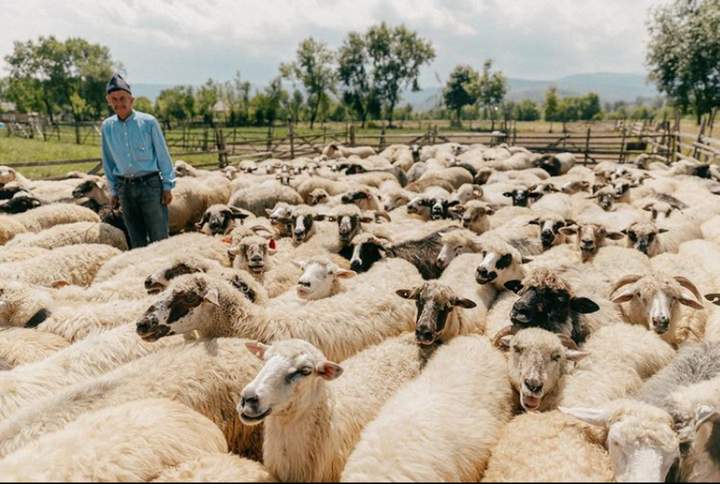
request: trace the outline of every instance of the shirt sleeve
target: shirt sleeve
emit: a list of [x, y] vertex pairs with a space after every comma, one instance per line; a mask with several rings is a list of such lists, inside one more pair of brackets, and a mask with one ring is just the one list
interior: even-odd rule
[[157, 159], [158, 165], [161, 175], [163, 187], [164, 191], [171, 191], [175, 186], [175, 172], [167, 145], [157, 120], [153, 120], [152, 125], [152, 137], [153, 145]]
[[104, 126], [101, 132], [102, 160], [103, 168], [111, 192], [113, 196], [117, 196], [117, 192], [116, 187], [117, 183], [117, 179], [115, 172], [117, 166], [112, 156], [112, 153], [110, 149], [110, 143], [108, 137], [107, 129]]

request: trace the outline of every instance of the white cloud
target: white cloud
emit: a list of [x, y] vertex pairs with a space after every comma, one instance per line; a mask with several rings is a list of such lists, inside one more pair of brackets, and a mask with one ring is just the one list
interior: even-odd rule
[[109, 46], [115, 58], [123, 62], [131, 76], [141, 82], [196, 83], [210, 77], [228, 79], [237, 68], [255, 82], [264, 82], [276, 72], [277, 64], [292, 57], [299, 40], [311, 35], [336, 47], [349, 30], [361, 31], [383, 20], [393, 24], [402, 22], [433, 42], [439, 56], [424, 75], [427, 82], [434, 83], [433, 71], [445, 77], [454, 64], [467, 63], [479, 66], [485, 58], [492, 57], [507, 74], [516, 77], [553, 78], [572, 73], [604, 70], [642, 72], [646, 36], [646, 9], [658, 0], [447, 0], [274, 0], [252, 1], [215, 0], [203, 2], [180, 0], [127, 0], [110, 3], [85, 0], [62, 2], [47, 0], [0, 0], [0, 57], [12, 52], [12, 42], [52, 34], [61, 37], [80, 36]]

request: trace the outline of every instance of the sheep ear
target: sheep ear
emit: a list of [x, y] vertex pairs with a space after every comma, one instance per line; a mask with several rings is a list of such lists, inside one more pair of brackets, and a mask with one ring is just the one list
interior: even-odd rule
[[576, 234], [578, 230], [578, 226], [566, 226], [568, 227], [563, 227], [559, 229], [559, 232], [566, 236], [568, 235], [572, 235]]
[[208, 290], [203, 299], [208, 302], [218, 307], [220, 306], [219, 299], [219, 294], [217, 288], [210, 288], [212, 289]]
[[695, 300], [694, 299], [681, 297], [677, 301], [684, 305], [692, 308], [697, 310], [701, 310], [704, 309], [704, 305], [699, 302]]
[[415, 299], [416, 295], [416, 290], [414, 289], [397, 289], [396, 294], [402, 298], [407, 299]]
[[660, 228], [659, 230], [658, 228], [658, 234], [660, 234], [668, 232], [669, 230], [664, 228]]
[[319, 376], [328, 381], [333, 380], [341, 376], [344, 370], [341, 366], [335, 363], [328, 361], [323, 362], [318, 364], [315, 369], [316, 372]]
[[535, 219], [529, 221], [528, 224], [531, 225], [540, 225], [540, 220], [539, 218], [535, 218]]
[[277, 241], [274, 239], [269, 239], [267, 243], [268, 250], [270, 254], [274, 254], [277, 250]]
[[624, 238], [625, 236], [623, 233], [619, 232], [608, 232], [605, 237], [611, 240], [620, 240]]
[[351, 270], [339, 269], [335, 271], [335, 276], [339, 278], [345, 279], [354, 277], [358, 274], [357, 273]]
[[325, 220], [326, 216], [325, 214], [315, 214], [313, 217], [314, 220], [317, 221], [321, 221]]
[[502, 351], [509, 351], [510, 347], [510, 344], [513, 337], [513, 335], [509, 334], [511, 335], [506, 335], [500, 338], [495, 341], [496, 347]]
[[54, 281], [51, 285], [52, 288], [57, 289], [68, 286], [71, 284], [67, 281], [63, 280], [59, 281]]
[[477, 304], [473, 301], [469, 299], [463, 298], [456, 298], [453, 304], [454, 306], [458, 306], [463, 308], [470, 309], [476, 307]]
[[266, 351], [269, 347], [269, 346], [259, 342], [246, 342], [245, 345], [248, 350], [249, 351], [258, 358], [262, 360]]
[[594, 302], [588, 298], [582, 297], [578, 297], [576, 298], [572, 298], [570, 302], [571, 309], [578, 313], [586, 314], [595, 312], [600, 309], [598, 305]]
[[521, 281], [517, 280], [509, 280], [511, 281], [507, 281], [504, 285], [505, 288], [517, 294], [523, 287]]
[[565, 349], [565, 355], [567, 360], [577, 362], [590, 355], [590, 353], [585, 351], [581, 351], [569, 349]]
[[706, 300], [716, 305], [720, 306], [720, 293], [709, 293], [705, 295]]
[[630, 301], [633, 297], [634, 296], [634, 292], [630, 290], [626, 290], [618, 295], [611, 299], [612, 302], [618, 304]]
[[610, 412], [602, 409], [585, 408], [577, 407], [573, 408], [563, 407], [559, 407], [560, 412], [578, 419], [590, 425], [602, 426], [606, 425], [610, 416]]
[[267, 209], [266, 207], [265, 211], [268, 216], [271, 216], [273, 212], [273, 210], [271, 209]]
[[513, 197], [513, 192], [505, 192], [504, 191], [503, 196], [508, 197]]
[[710, 406], [706, 405], [700, 405], [695, 412], [695, 427], [696, 431], [705, 423], [711, 420], [715, 422], [720, 418], [720, 412], [714, 408]]
[[305, 267], [306, 261], [300, 260], [292, 260], [291, 263], [297, 267], [302, 270]]
[[524, 264], [528, 263], [533, 261], [533, 258], [531, 257], [521, 257], [521, 263]]

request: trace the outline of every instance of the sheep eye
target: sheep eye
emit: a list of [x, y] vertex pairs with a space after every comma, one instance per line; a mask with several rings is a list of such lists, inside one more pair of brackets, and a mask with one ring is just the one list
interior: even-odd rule
[[561, 355], [559, 354], [553, 354], [551, 358], [552, 358], [552, 361], [556, 362], [560, 360], [561, 359]]
[[650, 233], [649, 235], [648, 233], [648, 241], [652, 241], [654, 239], [655, 235], [654, 233]]
[[514, 352], [519, 354], [522, 353], [523, 349], [523, 348], [518, 346], [514, 346], [513, 348]]
[[198, 304], [201, 300], [200, 296], [197, 294], [193, 292], [189, 292], [184, 295], [184, 300], [190, 304]]
[[637, 239], [637, 234], [633, 231], [632, 231], [628, 233], [628, 237], [633, 241], [636, 241]]

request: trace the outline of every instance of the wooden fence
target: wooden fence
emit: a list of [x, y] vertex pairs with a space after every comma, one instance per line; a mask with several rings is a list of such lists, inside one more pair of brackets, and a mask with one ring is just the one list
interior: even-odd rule
[[[342, 129], [324, 127], [310, 133], [296, 129], [292, 124], [280, 130], [272, 127], [249, 132], [245, 129], [205, 127], [201, 129], [179, 128], [166, 132], [166, 139], [175, 159], [200, 155], [213, 160], [193, 164], [199, 167], [223, 167], [241, 160], [258, 160], [267, 158], [290, 159], [301, 156], [317, 156], [328, 143], [335, 142], [350, 146], [364, 145], [371, 146], [379, 151], [392, 144], [414, 144], [425, 145], [446, 142], [494, 145], [501, 143], [524, 147], [539, 153], [568, 152], [574, 153], [581, 163], [592, 164], [607, 160], [625, 162], [643, 153], [653, 154], [669, 163], [681, 159], [692, 159], [705, 163], [720, 161], [720, 140], [703, 136], [703, 130], [696, 136], [679, 132], [679, 122], [673, 130], [668, 122], [654, 127], [648, 122], [629, 123], [621, 121], [614, 124], [598, 123], [585, 125], [582, 131], [538, 132], [519, 132], [515, 123], [503, 124], [504, 130], [490, 132], [440, 131], [437, 125], [430, 125], [426, 130], [414, 132], [401, 132], [382, 128], [374, 135], [348, 124]], [[15, 167], [41, 167], [82, 163], [96, 163], [89, 173], [100, 173], [102, 166], [99, 159], [90, 159], [16, 163]], [[80, 134], [100, 146], [99, 131], [96, 127]], [[57, 127], [58, 133], [62, 133], [62, 127]]]

